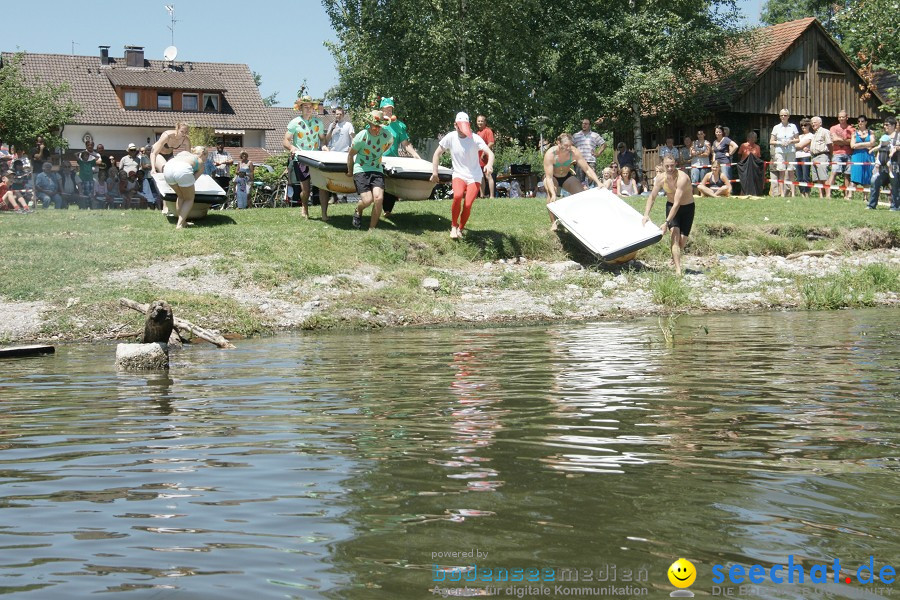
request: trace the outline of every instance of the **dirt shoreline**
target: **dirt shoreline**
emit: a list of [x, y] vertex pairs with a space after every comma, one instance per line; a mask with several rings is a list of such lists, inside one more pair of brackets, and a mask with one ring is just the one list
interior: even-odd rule
[[[900, 247], [821, 256], [805, 256], [791, 260], [780, 256], [686, 256], [684, 281], [690, 300], [678, 306], [663, 306], [653, 299], [652, 278], [671, 269], [666, 265], [649, 265], [637, 260], [617, 269], [586, 269], [575, 261], [547, 262], [521, 259], [487, 262], [461, 270], [437, 269], [429, 290], [416, 290], [433, 297], [433, 304], [400, 305], [369, 311], [345, 307], [348, 298], [357, 293], [371, 293], [386, 285], [375, 268], [317, 278], [269, 290], [237, 281], [209, 267], [217, 256], [193, 257], [108, 274], [99, 279], [106, 284], [150, 283], [163, 299], [168, 291], [216, 294], [230, 299], [256, 313], [264, 326], [271, 331], [306, 329], [482, 324], [512, 322], [573, 321], [603, 318], [623, 318], [674, 313], [739, 312], [804, 308], [804, 301], [796, 277], [826, 278], [843, 270], [855, 271], [879, 262], [900, 269]], [[77, 334], [77, 329], [88, 325], [80, 322], [72, 334], [44, 330], [49, 313], [65, 311], [79, 303], [79, 298], [68, 298], [55, 304], [44, 302], [5, 302], [7, 316], [0, 324], [0, 338], [11, 342], [107, 340], [133, 328], [133, 317], [125, 309], [108, 315], [102, 325], [103, 333]], [[875, 306], [900, 305], [900, 294], [881, 291], [872, 298]], [[201, 325], [225, 334], [231, 333], [213, 318]]]

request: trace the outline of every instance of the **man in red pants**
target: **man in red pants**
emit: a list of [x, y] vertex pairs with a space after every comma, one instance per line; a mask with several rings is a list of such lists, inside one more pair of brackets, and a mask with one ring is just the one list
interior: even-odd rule
[[440, 157], [448, 149], [451, 154], [453, 175], [452, 180], [453, 195], [451, 239], [462, 238], [475, 198], [479, 195], [482, 173], [478, 154], [479, 150], [485, 153], [488, 159], [483, 171], [484, 175], [490, 177], [493, 169], [494, 154], [481, 137], [472, 133], [468, 115], [463, 111], [456, 115], [455, 130], [448, 133], [441, 139], [433, 157], [433, 170], [431, 181], [437, 183]]

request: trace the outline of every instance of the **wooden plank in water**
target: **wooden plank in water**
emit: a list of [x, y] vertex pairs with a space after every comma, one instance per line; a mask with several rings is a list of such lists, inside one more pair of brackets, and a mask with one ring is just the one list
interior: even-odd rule
[[8, 347], [0, 347], [0, 358], [32, 356], [47, 354], [53, 354], [55, 351], [55, 347], [51, 345], [28, 345], [30, 346]]

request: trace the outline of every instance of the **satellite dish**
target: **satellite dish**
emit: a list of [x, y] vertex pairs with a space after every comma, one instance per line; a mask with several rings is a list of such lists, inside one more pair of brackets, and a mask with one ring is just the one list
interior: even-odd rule
[[168, 46], [164, 51], [164, 59], [167, 61], [174, 61], [177, 55], [177, 48], [174, 46]]

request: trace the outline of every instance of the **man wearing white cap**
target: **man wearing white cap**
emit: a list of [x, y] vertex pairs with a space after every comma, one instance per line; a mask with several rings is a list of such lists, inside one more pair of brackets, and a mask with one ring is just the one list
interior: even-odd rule
[[129, 173], [133, 171], [136, 172], [140, 166], [140, 165], [137, 159], [137, 148], [134, 143], [130, 143], [127, 148], [127, 154], [119, 161], [118, 166], [119, 170], [127, 175]]
[[432, 163], [433, 169], [431, 181], [438, 183], [438, 169], [440, 158], [445, 150], [450, 150], [453, 170], [452, 182], [453, 194], [451, 239], [461, 239], [475, 199], [479, 195], [482, 176], [482, 171], [479, 160], [479, 150], [485, 153], [488, 159], [483, 174], [489, 177], [493, 171], [494, 154], [481, 137], [472, 133], [468, 114], [460, 111], [455, 117], [455, 130], [448, 133], [440, 140], [439, 145], [434, 154]]

